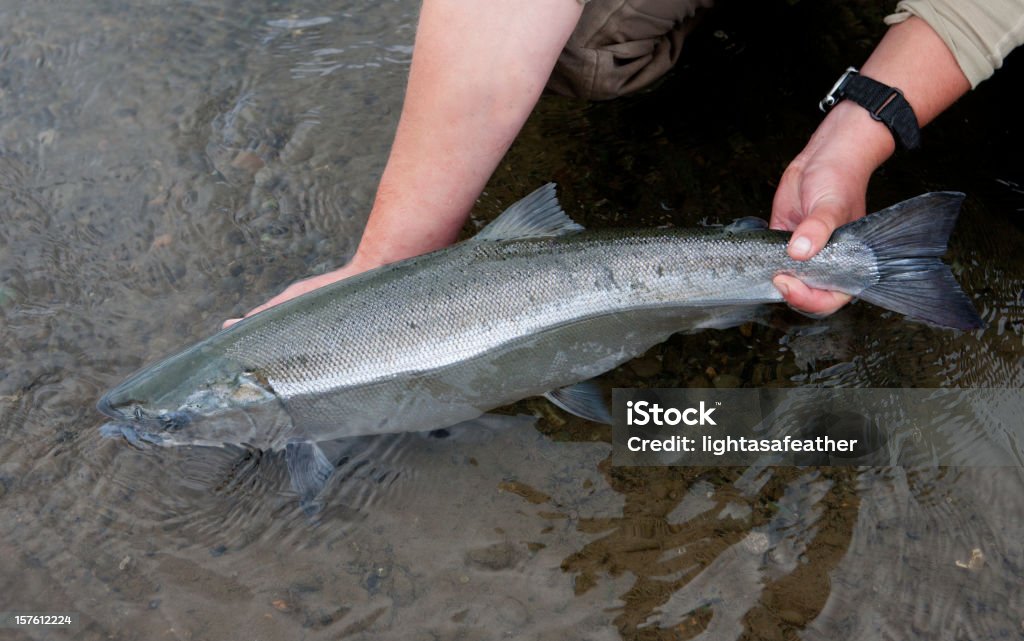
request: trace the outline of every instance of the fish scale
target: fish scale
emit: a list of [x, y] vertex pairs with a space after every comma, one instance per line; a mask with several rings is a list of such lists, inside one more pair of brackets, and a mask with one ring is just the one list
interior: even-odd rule
[[[270, 323], [240, 336], [226, 353], [252, 368], [263, 371], [277, 392], [287, 397], [308, 392], [367, 384], [403, 374], [447, 366], [484, 353], [505, 343], [584, 318], [642, 307], [669, 306], [681, 307], [740, 302], [761, 303], [782, 300], [770, 282], [773, 275], [783, 270], [811, 278], [816, 270], [788, 258], [784, 251], [787, 235], [780, 232], [742, 242], [715, 237], [726, 232], [698, 233], [679, 232], [648, 237], [598, 233], [581, 241], [565, 238], [514, 241], [491, 247], [484, 244], [467, 244], [412, 261], [370, 280], [370, 287], [342, 282], [318, 295], [325, 303], [302, 311], [279, 310], [285, 322]], [[831, 250], [830, 264], [840, 263], [852, 279], [867, 285], [872, 279], [870, 251], [861, 244], [847, 243]]]
[[390, 265], [324, 287], [252, 316], [186, 350], [132, 376], [101, 399], [99, 409], [118, 421], [105, 432], [142, 442], [215, 444], [236, 442], [285, 451], [293, 484], [305, 504], [313, 500], [332, 470], [315, 442], [359, 435], [446, 427], [521, 398], [543, 394], [560, 406], [592, 420], [608, 420], [598, 392], [580, 383], [635, 357], [675, 332], [734, 326], [756, 316], [761, 305], [783, 300], [771, 281], [777, 274], [793, 274], [811, 286], [839, 291], [934, 324], [965, 329], [980, 327], [982, 321], [941, 260], [963, 196], [955, 193], [925, 194], [839, 228], [822, 251], [809, 261], [794, 261], [785, 250], [790, 235], [743, 220], [726, 227], [687, 230], [613, 230], [586, 232], [563, 213], [550, 184], [512, 206], [476, 237], [453, 247]]

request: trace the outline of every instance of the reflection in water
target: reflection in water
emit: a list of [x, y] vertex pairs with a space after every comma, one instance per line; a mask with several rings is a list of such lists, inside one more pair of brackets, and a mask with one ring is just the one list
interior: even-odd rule
[[[302, 275], [330, 269], [351, 253], [365, 219], [400, 106], [415, 22], [416, 2], [266, 3], [16, 3], [0, 0], [5, 26], [0, 40], [0, 610], [73, 610], [83, 617], [78, 629], [10, 631], [16, 639], [201, 638], [681, 639], [786, 638], [1019, 638], [1023, 579], [1020, 469], [970, 468], [612, 468], [606, 431], [563, 418], [544, 404], [522, 404], [546, 415], [539, 423], [504, 417], [436, 435], [413, 434], [354, 440], [328, 452], [340, 466], [317, 519], [307, 518], [291, 495], [280, 455], [237, 448], [136, 449], [99, 436], [94, 399], [137, 367], [198, 339]], [[877, 9], [781, 1], [712, 13], [674, 76], [648, 94], [594, 106], [554, 99], [543, 102], [479, 201], [477, 225], [547, 180], [560, 181], [565, 209], [589, 227], [715, 224], [743, 215], [766, 215], [778, 176], [815, 123], [818, 92], [873, 39]], [[994, 111], [1019, 74], [1011, 57], [1006, 70], [926, 131], [927, 156], [894, 159], [872, 184], [872, 206], [881, 207], [928, 190], [957, 188], [970, 194], [948, 258], [990, 326], [971, 335], [937, 330], [858, 304], [819, 324], [779, 312], [770, 326], [676, 337], [608, 376], [607, 387], [693, 386], [1022, 387], [1023, 271], [1015, 256], [1022, 239], [1018, 132]], [[807, 34], [845, 34], [838, 42]], [[781, 79], [777, 69], [807, 69]]]
[[[861, 508], [848, 553], [839, 564], [823, 614], [810, 625], [810, 638], [834, 638], [836, 629], [852, 638], [905, 638], [933, 633], [941, 638], [995, 638], [1020, 634], [1019, 618], [1024, 602], [1020, 588], [1024, 559], [1019, 540], [1024, 478], [1018, 469], [947, 468], [909, 475], [896, 470], [877, 470], [863, 473], [860, 479]], [[996, 512], [989, 508], [993, 501], [1001, 505]]]
[[[617, 489], [630, 489], [622, 517], [588, 520], [580, 526], [584, 531], [606, 533], [566, 560], [562, 567], [580, 573], [575, 583], [578, 593], [592, 588], [600, 572], [622, 573], [626, 569], [638, 578], [626, 595], [626, 606], [614, 620], [624, 638], [687, 638], [704, 633], [709, 638], [738, 638], [747, 625], [793, 626], [812, 619], [822, 606], [822, 586], [844, 550], [859, 503], [852, 487], [855, 471], [830, 469], [831, 479], [809, 469], [759, 470], [719, 469], [713, 473], [667, 469], [653, 474], [640, 468], [620, 468], [611, 473]], [[795, 613], [781, 619], [777, 610], [780, 595]], [[825, 509], [829, 511], [828, 523], [819, 523]], [[644, 492], [638, 492], [635, 484], [644, 484]]]

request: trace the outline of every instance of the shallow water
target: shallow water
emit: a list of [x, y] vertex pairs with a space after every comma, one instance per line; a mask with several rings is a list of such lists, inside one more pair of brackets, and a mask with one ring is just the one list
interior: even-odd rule
[[[74, 630], [0, 630], [0, 638], [29, 639], [449, 639], [1024, 638], [1024, 473], [1015, 468], [857, 469], [612, 468], [607, 430], [561, 416], [540, 400], [516, 407], [542, 419], [499, 417], [434, 436], [410, 433], [338, 445], [339, 472], [327, 491], [324, 512], [311, 521], [297, 506], [279, 455], [236, 449], [138, 449], [99, 436], [95, 399], [134, 369], [205, 335], [299, 277], [341, 264], [356, 245], [397, 119], [415, 24], [416, 2], [18, 3], [0, 2], [0, 303], [0, 610], [78, 612], [82, 620]], [[720, 9], [695, 34], [677, 71], [653, 92], [601, 105], [545, 98], [491, 182], [466, 232], [545, 181], [558, 181], [566, 210], [587, 226], [688, 225], [767, 213], [778, 175], [818, 120], [814, 104], [843, 67], [865, 56], [883, 14], [874, 4], [779, 2]], [[1016, 255], [1024, 239], [1024, 170], [1018, 159], [1024, 132], [1004, 111], [1024, 71], [1012, 56], [1006, 69], [926, 130], [924, 153], [895, 158], [872, 182], [873, 209], [935, 189], [960, 189], [969, 196], [947, 258], [990, 326], [972, 334], [935, 330], [860, 303], [819, 324], [780, 310], [769, 325], [677, 337], [604, 378], [606, 387], [691, 386], [1023, 387], [1024, 266]]]

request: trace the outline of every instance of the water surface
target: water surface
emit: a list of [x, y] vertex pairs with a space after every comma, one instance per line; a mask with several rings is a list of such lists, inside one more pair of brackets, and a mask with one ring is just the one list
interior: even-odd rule
[[[0, 636], [18, 639], [641, 639], [1024, 638], [1024, 475], [1014, 468], [857, 469], [851, 468], [612, 468], [607, 430], [562, 416], [541, 401], [521, 403], [513, 412], [541, 414], [539, 421], [505, 416], [434, 435], [413, 434], [361, 440], [345, 447], [322, 514], [312, 521], [298, 508], [279, 455], [239, 449], [140, 450], [99, 436], [94, 400], [136, 368], [203, 337], [296, 279], [343, 264], [359, 238], [400, 109], [417, 11], [416, 2], [102, 2], [22, 3], [0, 0], [0, 366], [0, 611], [69, 611], [82, 616], [76, 630], [4, 630]], [[652, 92], [604, 104], [545, 98], [481, 198], [467, 234], [543, 182], [558, 181], [566, 211], [589, 227], [691, 225], [767, 213], [778, 176], [817, 123], [816, 102], [842, 69], [866, 56], [884, 11], [873, 3], [779, 2], [724, 6], [696, 32], [677, 71]], [[1017, 257], [1024, 238], [1024, 172], [1018, 158], [1024, 134], [1005, 109], [1023, 76], [1013, 56], [1005, 70], [925, 131], [925, 151], [893, 159], [874, 179], [869, 200], [875, 209], [928, 190], [960, 189], [969, 195], [947, 259], [990, 326], [971, 334], [936, 330], [859, 303], [817, 325], [781, 309], [768, 325], [677, 337], [604, 378], [606, 387], [739, 386], [1022, 387], [1024, 265]]]

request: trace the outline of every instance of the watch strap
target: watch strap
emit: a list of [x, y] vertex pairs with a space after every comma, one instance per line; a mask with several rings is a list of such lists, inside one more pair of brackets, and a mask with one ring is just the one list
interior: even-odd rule
[[855, 68], [849, 67], [818, 106], [826, 113], [841, 100], [848, 99], [865, 108], [872, 118], [885, 124], [893, 135], [898, 145], [904, 149], [915, 149], [920, 147], [920, 130], [915, 113], [900, 90], [859, 74]]

